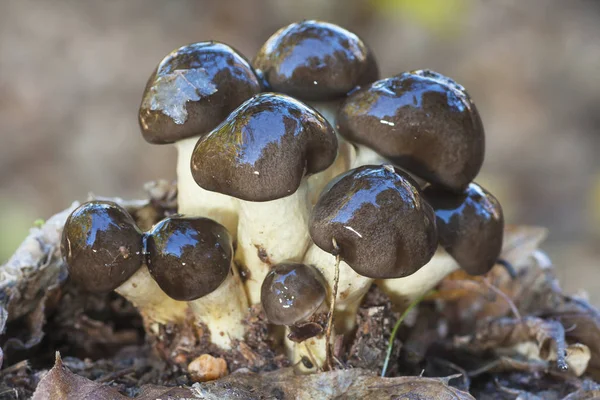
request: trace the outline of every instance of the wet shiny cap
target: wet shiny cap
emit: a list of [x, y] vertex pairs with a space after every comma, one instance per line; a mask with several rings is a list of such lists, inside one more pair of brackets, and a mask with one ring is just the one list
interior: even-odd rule
[[304, 176], [322, 171], [332, 164], [337, 154], [337, 140], [334, 130], [324, 118], [311, 108], [288, 96], [274, 93], [263, 93], [253, 97], [231, 113], [223, 123], [197, 143], [191, 159], [191, 171], [196, 182], [204, 189], [217, 192], [248, 201], [269, 201], [289, 196], [297, 190]]
[[327, 292], [324, 279], [314, 267], [299, 263], [282, 263], [273, 267], [264, 279], [261, 289], [261, 302], [266, 315], [270, 322], [277, 325], [292, 325], [307, 319], [319, 308], [326, 298]]
[[424, 195], [428, 203], [435, 209], [439, 243], [459, 264], [466, 272], [472, 275], [478, 275], [486, 273], [494, 266], [500, 254], [502, 246], [504, 224], [502, 208], [496, 198], [483, 188], [475, 183], [471, 183], [463, 193], [459, 194], [451, 193], [435, 187], [429, 187], [424, 190]]
[[149, 79], [146, 86], [139, 111], [139, 123], [145, 140], [151, 143], [160, 144], [170, 143], [190, 137], [207, 133], [224, 120], [231, 111], [253, 95], [262, 91], [259, 79], [247, 60], [235, 50], [222, 43], [211, 41], [191, 44], [175, 50], [163, 59]]
[[67, 219], [62, 233], [61, 248], [62, 255], [66, 263], [70, 277], [76, 284], [91, 292], [103, 293], [114, 290], [132, 276], [144, 264], [143, 244], [142, 233], [129, 213], [116, 203], [105, 201], [91, 201], [81, 205], [71, 213]]
[[437, 246], [437, 239], [434, 213], [430, 205], [425, 202], [417, 185], [408, 175], [389, 165], [382, 166], [363, 166], [349, 171], [339, 176], [324, 189], [312, 212], [310, 219], [310, 234], [315, 244], [326, 252], [336, 254], [331, 240], [335, 239], [339, 248], [341, 258], [359, 274], [368, 277], [377, 279], [398, 278], [410, 275], [422, 267], [432, 258]]
[[226, 228], [214, 221], [207, 218], [185, 218], [178, 215], [165, 219], [155, 225], [148, 235], [147, 241], [148, 259], [148, 267], [152, 276], [164, 292], [173, 299], [183, 301], [191, 301], [202, 297], [214, 291], [223, 283], [230, 271], [233, 254], [232, 239]]
[[272, 90], [288, 94], [302, 100], [329, 100], [341, 97], [357, 86], [368, 84], [378, 79], [379, 74], [376, 62], [371, 51], [358, 36], [336, 25], [319, 21], [310, 20], [291, 24], [279, 30], [268, 39], [259, 51], [253, 62], [256, 69], [262, 71]]
[[381, 80], [351, 94], [339, 110], [337, 120], [338, 132], [349, 141], [367, 146], [400, 167], [431, 183], [460, 193], [478, 174], [484, 158], [484, 130], [478, 111], [464, 88], [449, 78], [430, 70], [420, 70], [401, 74], [391, 78]]

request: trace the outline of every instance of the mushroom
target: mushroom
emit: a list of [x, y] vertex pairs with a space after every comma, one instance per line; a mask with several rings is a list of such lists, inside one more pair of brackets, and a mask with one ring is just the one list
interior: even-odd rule
[[333, 282], [335, 259], [333, 255], [339, 252], [340, 259], [339, 284], [336, 298], [337, 332], [346, 332], [354, 328], [356, 311], [362, 299], [375, 279], [384, 279], [405, 277], [413, 274], [431, 259], [437, 246], [435, 219], [433, 209], [423, 198], [418, 186], [409, 176], [389, 165], [377, 166], [364, 166], [351, 170], [335, 179], [323, 192], [311, 214], [310, 223], [310, 234], [314, 243], [305, 256], [304, 262], [318, 268], [329, 283]]
[[460, 193], [477, 175], [484, 159], [484, 130], [478, 111], [464, 88], [449, 78], [429, 70], [417, 70], [378, 81], [351, 94], [340, 108], [337, 118], [337, 127], [340, 134], [347, 140], [358, 145], [357, 154], [354, 166], [386, 162], [386, 160], [431, 183]]
[[504, 225], [503, 212], [500, 204], [494, 196], [481, 186], [473, 182], [460, 194], [455, 194], [433, 186], [426, 188], [423, 193], [426, 199], [435, 211], [439, 242], [442, 247], [457, 261], [461, 268], [471, 275], [481, 275], [486, 273], [496, 264], [502, 248]]
[[132, 303], [140, 312], [147, 323], [178, 323], [184, 320], [187, 307], [186, 303], [173, 300], [162, 291], [151, 277], [145, 264], [145, 255], [143, 234], [139, 229], [130, 214], [118, 204], [107, 201], [91, 201], [81, 205], [72, 212], [67, 219], [63, 231], [61, 243], [61, 251], [69, 272], [70, 278], [85, 290], [96, 293], [102, 293], [114, 290]]
[[424, 198], [434, 208], [440, 246], [431, 261], [415, 274], [405, 278], [377, 281], [378, 286], [389, 295], [393, 302], [398, 305], [405, 305], [433, 288], [448, 274], [460, 268], [472, 275], [486, 274], [495, 264], [498, 259], [502, 247], [504, 223], [501, 206], [494, 196], [476, 183], [471, 183], [463, 193], [458, 194], [430, 186], [423, 191]]
[[231, 113], [222, 124], [199, 141], [192, 156], [192, 176], [202, 188], [237, 198], [240, 205], [236, 259], [250, 274], [246, 282], [250, 304], [257, 304], [260, 300], [260, 287], [271, 266], [279, 262], [301, 260], [310, 241], [307, 227], [310, 205], [307, 196], [306, 176], [323, 170], [331, 165], [336, 156], [337, 142], [333, 129], [322, 116], [306, 105], [286, 95], [267, 93], [262, 93], [251, 98]]
[[339, 26], [325, 22], [313, 20], [306, 20], [301, 22], [293, 23], [278, 30], [265, 42], [253, 60], [254, 67], [263, 74], [271, 90], [292, 96], [314, 107], [333, 124], [339, 102], [355, 87], [368, 84], [378, 79], [379, 75], [377, 64], [371, 50], [357, 35]]
[[242, 340], [245, 333], [245, 327], [242, 322], [248, 310], [248, 304], [242, 284], [233, 260], [233, 252], [232, 237], [225, 227], [211, 219], [200, 217], [187, 218], [180, 216], [172, 216], [161, 221], [149, 232], [147, 241], [148, 257], [148, 265], [150, 273], [164, 292], [173, 299], [180, 301], [187, 301], [197, 321], [206, 325], [210, 332], [211, 342], [223, 349], [230, 350], [233, 340]]
[[[253, 60], [253, 64], [257, 71], [263, 74], [271, 90], [287, 94], [307, 103], [318, 111], [334, 126], [337, 110], [347, 94], [358, 86], [366, 85], [378, 79], [379, 75], [378, 67], [372, 52], [362, 39], [355, 34], [339, 26], [326, 22], [311, 20], [306, 20], [301, 22], [293, 23], [278, 30], [263, 45]], [[354, 155], [354, 147], [338, 137], [340, 153], [335, 163], [326, 171], [312, 176], [309, 180], [310, 189], [313, 205], [320, 192], [330, 179], [349, 169]]]
[[200, 137], [209, 132], [225, 119], [230, 112], [253, 95], [261, 91], [261, 86], [258, 78], [247, 60], [234, 49], [222, 43], [212, 41], [191, 44], [180, 48], [167, 55], [156, 68], [147, 83], [139, 111], [139, 121], [142, 133], [146, 141], [155, 144], [175, 143], [178, 151], [177, 177], [178, 181], [178, 212], [185, 215], [209, 217], [221, 223], [235, 236], [237, 225], [237, 202], [232, 198], [204, 190], [196, 185], [190, 173], [189, 165], [193, 148]]
[[[312, 267], [301, 263], [282, 263], [274, 266], [265, 277], [261, 287], [261, 303], [267, 318], [272, 324], [286, 326], [288, 334], [284, 343], [289, 357], [301, 372], [321, 368], [326, 362], [326, 346], [324, 330], [320, 320], [327, 312], [327, 304], [325, 300], [327, 295], [326, 283], [320, 273]], [[303, 362], [308, 359], [313, 367], [306, 367]]]

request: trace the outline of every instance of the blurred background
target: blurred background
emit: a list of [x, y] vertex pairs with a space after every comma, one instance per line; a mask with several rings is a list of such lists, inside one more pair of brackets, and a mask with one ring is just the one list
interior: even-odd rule
[[175, 149], [171, 146], [150, 145], [142, 139], [137, 123], [137, 110], [146, 80], [157, 63], [171, 50], [191, 42], [214, 39], [230, 44], [250, 58], [275, 30], [293, 21], [312, 17], [337, 23], [359, 34], [374, 49], [383, 77], [411, 69], [430, 68], [454, 78], [468, 89], [478, 106], [486, 128], [487, 154], [479, 182], [497, 196], [503, 205], [508, 223], [541, 225], [550, 228], [550, 237], [544, 246], [558, 267], [562, 285], [572, 293], [584, 287], [596, 304], [600, 304], [600, 48], [600, 0], [337, 0], [237, 0], [203, 1], [107, 0], [100, 2], [73, 0], [0, 0], [0, 263], [6, 260], [34, 224], [67, 207], [74, 200], [85, 200], [88, 193], [140, 199], [144, 181], [175, 177]]

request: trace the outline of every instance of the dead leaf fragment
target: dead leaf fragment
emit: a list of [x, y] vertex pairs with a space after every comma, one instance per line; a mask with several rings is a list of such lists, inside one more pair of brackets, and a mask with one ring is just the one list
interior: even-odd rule
[[[512, 350], [533, 358], [538, 357], [544, 361], [555, 360], [559, 369], [567, 371], [568, 367], [566, 359], [566, 344], [564, 327], [557, 321], [550, 321], [535, 317], [526, 317], [521, 320], [510, 318], [499, 318], [479, 325], [475, 334], [471, 336], [457, 338], [456, 343], [457, 347], [465, 347], [472, 351], [496, 350], [498, 353], [502, 350]], [[536, 345], [537, 354], [532, 354], [525, 345], [533, 341]]]
[[50, 399], [73, 400], [126, 400], [127, 398], [119, 393], [113, 388], [91, 381], [85, 378], [72, 373], [67, 367], [63, 365], [60, 355], [57, 351], [55, 365], [41, 380], [36, 390], [33, 395], [32, 400], [46, 400]]

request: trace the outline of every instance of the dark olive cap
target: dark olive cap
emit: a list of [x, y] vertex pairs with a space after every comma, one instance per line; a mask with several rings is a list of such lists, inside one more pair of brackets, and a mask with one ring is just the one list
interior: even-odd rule
[[171, 298], [182, 301], [191, 301], [202, 297], [214, 291], [223, 283], [230, 271], [233, 254], [232, 239], [225, 227], [208, 218], [186, 218], [179, 216], [174, 216], [160, 221], [149, 233], [147, 238], [148, 266], [150, 273], [162, 290]]
[[105, 201], [91, 201], [81, 205], [71, 213], [67, 219], [62, 233], [61, 248], [62, 255], [66, 263], [71, 279], [78, 285], [91, 292], [99, 293], [113, 291], [128, 279], [144, 264], [143, 241], [143, 235], [129, 213], [116, 203]]
[[279, 30], [268, 39], [259, 51], [253, 62], [256, 69], [261, 71], [269, 85], [271, 90], [288, 94], [302, 100], [314, 101], [335, 99], [343, 96], [357, 86], [368, 84], [378, 79], [379, 75], [377, 64], [370, 49], [358, 36], [336, 25], [319, 21], [310, 20], [291, 24]]
[[156, 144], [164, 144], [207, 133], [224, 120], [231, 111], [253, 95], [261, 91], [260, 82], [249, 62], [233, 48], [221, 43], [212, 41], [191, 44], [177, 49], [163, 59], [147, 82], [139, 112], [139, 122], [145, 141]]
[[494, 266], [502, 249], [504, 221], [501, 205], [495, 197], [483, 188], [475, 183], [471, 183], [461, 195], [430, 186], [424, 190], [424, 195], [429, 204], [431, 204], [435, 211], [439, 243], [459, 264], [466, 272], [472, 275], [478, 275], [486, 273]]
[[247, 101], [231, 113], [223, 123], [199, 141], [194, 150], [191, 161], [192, 174], [196, 182], [204, 189], [217, 192], [248, 201], [269, 201], [289, 196], [297, 190], [304, 176], [319, 172], [330, 166], [336, 158], [337, 150], [337, 137], [331, 125], [315, 110], [286, 95], [270, 93], [261, 93]]
[[440, 185], [454, 191], [462, 192], [478, 173], [484, 158], [484, 130], [478, 111], [464, 88], [445, 76], [429, 70], [421, 70], [401, 74], [391, 78], [381, 80], [350, 95], [340, 109], [337, 116], [337, 125], [340, 134], [350, 141], [367, 146], [400, 167], [433, 184]]
[[324, 189], [312, 212], [310, 220], [310, 234], [315, 244], [325, 251], [334, 254], [333, 238], [337, 242], [341, 258], [360, 275], [376, 279], [399, 278], [410, 275], [418, 270], [432, 258], [437, 246], [437, 239], [434, 212], [430, 205], [425, 202], [416, 183], [405, 173], [389, 165], [381, 166], [363, 166], [349, 171], [339, 176]]
[[299, 263], [283, 263], [274, 266], [265, 277], [261, 289], [261, 303], [267, 317], [270, 322], [277, 325], [291, 325], [306, 320], [319, 308], [326, 298], [327, 292], [323, 277], [314, 267]]

